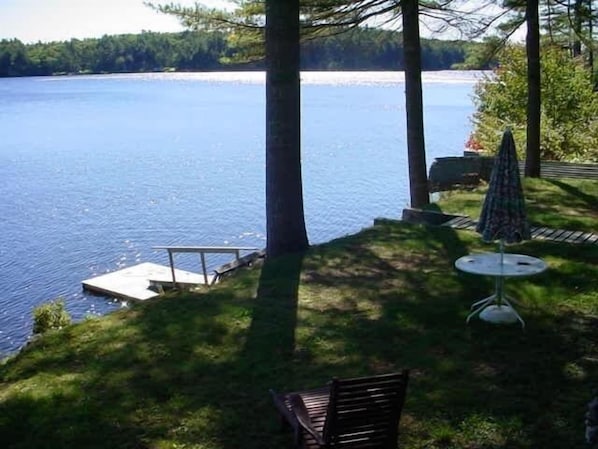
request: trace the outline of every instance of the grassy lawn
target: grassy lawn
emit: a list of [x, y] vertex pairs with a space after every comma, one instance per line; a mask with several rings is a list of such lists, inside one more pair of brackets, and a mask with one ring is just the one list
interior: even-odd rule
[[[465, 325], [470, 303], [490, 294], [493, 280], [456, 272], [453, 261], [468, 252], [495, 250], [472, 232], [391, 222], [374, 226], [359, 233], [311, 248], [307, 253], [267, 261], [263, 266], [244, 270], [208, 291], [170, 296], [69, 327], [46, 335], [0, 366], [0, 448], [276, 448], [293, 447], [290, 435], [281, 432], [267, 389], [284, 390], [322, 385], [332, 376], [352, 376], [387, 372], [407, 367], [413, 370], [399, 436], [403, 448], [470, 448], [584, 448], [584, 411], [598, 387], [598, 245], [573, 245], [532, 241], [508, 249], [545, 259], [550, 269], [541, 275], [507, 282], [508, 293], [521, 299], [526, 331], [515, 325], [496, 326], [476, 319]], [[596, 185], [537, 182], [525, 184], [530, 200], [530, 216], [552, 227], [596, 229]], [[438, 204], [444, 211], [479, 206], [479, 194], [452, 195]], [[559, 203], [554, 192], [580, 198]]]
[[[529, 220], [532, 225], [558, 229], [577, 230], [587, 232], [598, 232], [598, 182], [594, 180], [564, 179], [534, 179], [524, 178], [523, 186], [526, 199], [526, 206]], [[466, 192], [462, 191], [446, 192], [442, 193], [439, 201], [431, 205], [432, 209], [439, 209], [448, 213], [467, 215], [475, 219], [479, 217], [486, 190], [485, 186]]]

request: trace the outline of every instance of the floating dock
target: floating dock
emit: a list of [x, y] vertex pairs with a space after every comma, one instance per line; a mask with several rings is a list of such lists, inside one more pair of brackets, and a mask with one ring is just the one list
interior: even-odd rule
[[[251, 247], [188, 246], [157, 246], [153, 248], [167, 250], [170, 266], [168, 267], [148, 262], [137, 265], [82, 281], [83, 288], [91, 292], [115, 298], [142, 301], [159, 296], [163, 289], [176, 287], [187, 288], [202, 285], [212, 285], [221, 277], [227, 273], [245, 265], [249, 265], [257, 259], [264, 256], [263, 252], [254, 252], [257, 248]], [[202, 272], [201, 274], [175, 269], [174, 262], [175, 253], [197, 253], [200, 257]], [[213, 274], [208, 274], [205, 255], [214, 254], [231, 254], [235, 255], [235, 260], [216, 269]], [[254, 251], [241, 258], [241, 251]]]
[[143, 263], [120, 270], [82, 281], [83, 288], [91, 292], [120, 299], [142, 301], [159, 296], [161, 287], [172, 287], [173, 281], [173, 270], [176, 277], [176, 285], [188, 287], [201, 285], [212, 284], [214, 276], [199, 274], [148, 262]]

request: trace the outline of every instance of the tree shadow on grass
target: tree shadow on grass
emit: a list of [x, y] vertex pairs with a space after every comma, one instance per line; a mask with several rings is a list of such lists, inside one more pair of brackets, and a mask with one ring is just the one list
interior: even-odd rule
[[577, 199], [580, 204], [580, 206], [585, 207], [598, 213], [598, 197], [587, 193], [582, 191], [576, 187], [572, 185], [565, 182], [554, 179], [546, 179], [546, 182], [553, 185], [558, 187], [564, 191], [568, 193], [573, 197]]
[[[490, 282], [476, 281], [479, 277], [461, 276], [450, 272], [451, 262], [465, 249], [479, 250], [479, 238], [460, 231], [452, 243], [447, 238], [454, 231], [439, 229], [422, 231], [402, 225], [384, 230], [386, 237], [352, 237], [341, 244], [344, 260], [308, 279], [326, 288], [335, 288], [341, 298], [324, 312], [314, 308], [312, 318], [333, 342], [335, 350], [342, 346], [352, 357], [345, 358], [345, 365], [331, 363], [330, 370], [360, 373], [409, 367], [414, 370], [406, 407], [407, 415], [413, 414], [421, 428], [414, 431], [419, 442], [426, 438], [426, 425], [439, 421], [452, 428], [443, 436], [428, 435], [431, 447], [583, 447], [583, 411], [596, 385], [592, 380], [598, 373], [594, 340], [598, 341], [598, 330], [589, 317], [580, 312], [556, 310], [557, 304], [547, 304], [545, 309], [536, 307], [525, 311], [528, 328], [523, 332], [519, 326], [497, 326], [475, 320], [467, 327], [464, 320], [468, 304], [488, 294], [492, 287]], [[567, 274], [556, 270], [544, 276], [518, 282], [511, 287], [525, 303], [547, 297], [547, 293], [560, 289], [569, 292], [571, 285]], [[592, 259], [592, 250], [529, 242], [525, 247], [530, 252], [574, 261], [581, 267]], [[574, 282], [582, 290], [593, 291], [591, 284], [598, 274], [595, 268], [588, 267]], [[402, 248], [409, 247], [410, 237], [422, 244], [419, 250], [394, 252], [387, 249], [393, 239], [403, 241]], [[350, 269], [352, 257], [361, 261], [360, 272], [353, 276]], [[370, 246], [369, 241], [388, 242], [383, 250]], [[358, 298], [341, 297], [345, 290]], [[483, 282], [482, 288], [474, 282]]]
[[[457, 274], [453, 260], [482, 246], [477, 234], [449, 229], [389, 223], [312, 249], [307, 253], [269, 261], [259, 270], [247, 270], [208, 292], [174, 296], [88, 323], [88, 327], [74, 326], [31, 345], [25, 358], [0, 368], [2, 385], [23, 379], [18, 391], [0, 399], [0, 447], [42, 447], [137, 448], [169, 446], [223, 448], [288, 447], [291, 441], [280, 430], [267, 390], [321, 385], [332, 376], [342, 377], [392, 371], [406, 367], [414, 369], [404, 414], [405, 447], [547, 448], [582, 447], [582, 418], [585, 405], [596, 387], [598, 326], [591, 317], [575, 309], [559, 309], [562, 300], [550, 298], [548, 292], [570, 292], [575, 285], [581, 293], [596, 294], [591, 282], [598, 277], [594, 249], [530, 241], [525, 252], [545, 256], [553, 266], [551, 273], [513, 284], [524, 303], [535, 305], [521, 311], [528, 324], [525, 333], [517, 326], [496, 327], [476, 320], [464, 325], [469, 305], [492, 290], [492, 282]], [[28, 394], [28, 381], [49, 386]], [[437, 428], [448, 430], [439, 436]]]
[[267, 259], [260, 270], [242, 270], [235, 279], [199, 294], [180, 294], [118, 312], [107, 318], [88, 323], [88, 337], [77, 335], [80, 327], [74, 326], [40, 340], [27, 349], [28, 355], [12, 369], [0, 367], [0, 381], [6, 382], [31, 379], [37, 383], [40, 372], [50, 383], [44, 397], [19, 394], [0, 399], [0, 447], [99, 447], [140, 448], [153, 447], [160, 441], [174, 442], [182, 447], [264, 447], [264, 440], [287, 442], [286, 435], [277, 433], [278, 423], [267, 389], [289, 382], [294, 361], [298, 295], [303, 254], [294, 254], [271, 261]]
[[[467, 244], [450, 228], [385, 224], [363, 231], [359, 235], [333, 242], [325, 247], [322, 257], [326, 258], [328, 267], [320, 260], [318, 252], [312, 253], [304, 271], [306, 284], [317, 284], [317, 291], [330, 290], [331, 297], [324, 298], [326, 309], [320, 313], [328, 318], [318, 319], [318, 304], [313, 304], [314, 326], [327, 337], [346, 339], [344, 346], [365, 356], [355, 367], [357, 374], [367, 374], [373, 370], [402, 368], [384, 361], [396, 358], [396, 347], [404, 346], [402, 353], [410, 352], [417, 353], [430, 342], [418, 338], [423, 335], [431, 335], [439, 341], [444, 340], [448, 321], [462, 330], [464, 326], [465, 315], [472, 300], [486, 295], [492, 284], [488, 280], [480, 279], [474, 283], [466, 276], [462, 276], [454, 269], [454, 260], [468, 252]], [[408, 338], [411, 343], [405, 347], [403, 338]], [[330, 326], [328, 320], [338, 320], [337, 324]]]
[[[296, 253], [274, 259], [266, 258], [261, 269], [257, 289], [257, 294], [252, 308], [251, 323], [247, 331], [245, 344], [243, 348], [242, 356], [254, 369], [248, 375], [248, 383], [255, 376], [261, 379], [259, 383], [263, 384], [264, 378], [270, 378], [273, 385], [278, 384], [281, 377], [288, 378], [289, 373], [284, 368], [285, 364], [293, 360], [295, 353], [295, 332], [297, 324], [297, 313], [301, 272], [304, 253]], [[274, 369], [275, 365], [283, 367], [281, 371]]]

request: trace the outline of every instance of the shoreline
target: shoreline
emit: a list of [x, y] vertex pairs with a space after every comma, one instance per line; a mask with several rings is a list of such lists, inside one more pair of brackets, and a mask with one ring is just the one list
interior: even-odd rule
[[[45, 79], [125, 79], [181, 79], [220, 82], [240, 82], [265, 83], [265, 70], [237, 70], [219, 71], [165, 71], [131, 72], [81, 73], [63, 73], [47, 75], [0, 77], [0, 81], [7, 79], [11, 80], [32, 78]], [[348, 71], [338, 70], [301, 70], [301, 84], [311, 84], [330, 83], [334, 80], [364, 82], [376, 82], [394, 84], [404, 84], [404, 71], [380, 70], [352, 70]], [[476, 83], [484, 77], [492, 73], [491, 71], [477, 70], [436, 70], [432, 71], [422, 71], [422, 83], [459, 83], [471, 84]]]

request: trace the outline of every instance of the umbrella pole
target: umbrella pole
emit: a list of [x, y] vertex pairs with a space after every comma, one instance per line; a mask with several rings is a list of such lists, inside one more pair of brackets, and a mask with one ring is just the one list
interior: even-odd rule
[[503, 272], [504, 274], [504, 239], [501, 238], [499, 243], [500, 259], [500, 275], [496, 279], [496, 286], [497, 304], [499, 307], [502, 306], [503, 301], [504, 281]]

